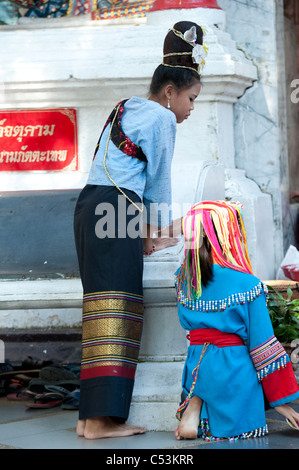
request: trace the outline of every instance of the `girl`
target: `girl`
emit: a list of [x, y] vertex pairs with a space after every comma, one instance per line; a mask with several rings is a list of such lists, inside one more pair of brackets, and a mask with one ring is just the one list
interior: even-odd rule
[[196, 204], [182, 221], [185, 240], [185, 259], [176, 276], [178, 303], [178, 313], [182, 327], [190, 332], [190, 343], [183, 373], [182, 383], [183, 387], [182, 401], [177, 414], [180, 423], [175, 433], [177, 439], [194, 439], [199, 435], [206, 439], [245, 438], [265, 435], [267, 431], [265, 412], [264, 393], [270, 405], [289, 420], [290, 424], [299, 429], [299, 414], [286, 404], [299, 398], [299, 390], [290, 360], [283, 348], [274, 335], [266, 304], [266, 286], [252, 274], [252, 269], [248, 256], [245, 231], [239, 205], [226, 202], [208, 202]]
[[[177, 123], [182, 123], [190, 114], [201, 88], [200, 77], [206, 52], [202, 44], [203, 32], [199, 26], [190, 22], [179, 22], [168, 33], [164, 42], [164, 59], [155, 72], [151, 82], [149, 99], [133, 97], [118, 104], [109, 117], [99, 140], [87, 184], [80, 194], [76, 207], [74, 225], [76, 244], [83, 289], [82, 355], [79, 418], [76, 433], [88, 439], [133, 435], [146, 432], [143, 427], [131, 426], [125, 423], [128, 417], [140, 344], [143, 318], [143, 293], [142, 286], [143, 264], [143, 249], [146, 255], [176, 243], [176, 239], [160, 238], [153, 244], [152, 235], [153, 231], [172, 224], [169, 209], [171, 202], [171, 185], [170, 178]], [[147, 236], [143, 241], [139, 231], [139, 217], [144, 207], [146, 214], [143, 218], [147, 221]], [[157, 205], [166, 207], [166, 210], [157, 211]]]

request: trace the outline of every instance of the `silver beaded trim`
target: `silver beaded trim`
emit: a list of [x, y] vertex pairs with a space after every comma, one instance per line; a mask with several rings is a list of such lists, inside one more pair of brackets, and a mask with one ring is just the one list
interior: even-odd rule
[[[185, 307], [191, 310], [209, 313], [210, 312], [221, 312], [232, 306], [237, 305], [242, 305], [251, 302], [263, 293], [268, 294], [268, 290], [266, 285], [260, 281], [255, 287], [246, 292], [233, 294], [229, 296], [224, 299], [216, 300], [210, 300], [206, 301], [198, 299], [190, 299], [180, 290], [177, 294], [177, 298], [179, 303]], [[175, 282], [177, 289], [177, 278]]]

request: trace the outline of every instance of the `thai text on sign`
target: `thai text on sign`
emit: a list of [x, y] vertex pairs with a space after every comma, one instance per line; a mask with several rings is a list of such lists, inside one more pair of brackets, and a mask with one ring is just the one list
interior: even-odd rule
[[78, 170], [78, 150], [76, 109], [63, 109], [35, 110], [0, 111], [0, 171], [38, 171], [42, 170], [53, 171], [61, 170], [68, 171], [74, 171]]

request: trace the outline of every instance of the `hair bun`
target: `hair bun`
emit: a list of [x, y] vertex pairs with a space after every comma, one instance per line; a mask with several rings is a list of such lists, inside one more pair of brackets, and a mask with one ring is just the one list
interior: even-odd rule
[[207, 52], [207, 48], [203, 43], [203, 29], [196, 23], [188, 21], [180, 21], [173, 26], [168, 32], [164, 40], [163, 53], [163, 65], [174, 67], [184, 67], [191, 68], [200, 74], [204, 65]]

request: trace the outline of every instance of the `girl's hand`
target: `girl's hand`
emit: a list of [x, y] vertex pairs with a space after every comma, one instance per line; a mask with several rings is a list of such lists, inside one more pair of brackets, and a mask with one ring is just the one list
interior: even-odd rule
[[293, 425], [293, 426], [299, 430], [299, 413], [297, 413], [294, 409], [289, 406], [285, 404], [286, 405], [283, 405], [275, 407], [275, 410], [280, 414], [290, 421]]

